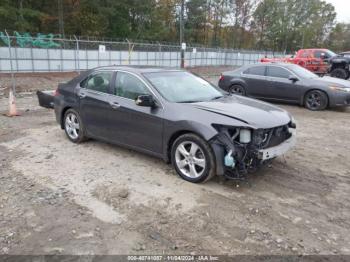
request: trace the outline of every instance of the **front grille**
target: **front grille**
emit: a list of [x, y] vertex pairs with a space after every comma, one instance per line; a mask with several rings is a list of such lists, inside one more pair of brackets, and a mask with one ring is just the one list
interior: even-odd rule
[[253, 138], [253, 143], [258, 147], [262, 149], [264, 149], [280, 145], [280, 144], [289, 139], [292, 135], [289, 131], [288, 125], [283, 126], [270, 129], [262, 129], [254, 131]]

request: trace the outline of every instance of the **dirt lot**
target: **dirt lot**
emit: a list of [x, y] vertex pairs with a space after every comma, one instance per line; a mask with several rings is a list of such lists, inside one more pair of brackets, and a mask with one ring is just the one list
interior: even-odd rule
[[[281, 105], [291, 112], [298, 122], [298, 146], [285, 156], [278, 159], [269, 167], [245, 181], [228, 181], [218, 178], [205, 184], [196, 185], [185, 182], [178, 177], [170, 166], [157, 159], [135, 152], [97, 141], [89, 141], [80, 145], [70, 143], [55, 121], [53, 111], [39, 108], [34, 95], [20, 95], [18, 103], [23, 115], [15, 118], [0, 117], [0, 254], [219, 254], [350, 254], [350, 156], [349, 123], [350, 109], [319, 112], [311, 112], [299, 107]], [[6, 99], [0, 97], [0, 111], [6, 110]]]

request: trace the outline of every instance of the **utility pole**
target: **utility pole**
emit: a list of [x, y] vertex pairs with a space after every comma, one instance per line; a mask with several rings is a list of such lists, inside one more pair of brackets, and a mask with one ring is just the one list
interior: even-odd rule
[[62, 38], [66, 37], [65, 36], [64, 27], [64, 22], [63, 5], [63, 0], [57, 0], [58, 2], [58, 17], [59, 29], [59, 33], [60, 33]]
[[18, 112], [17, 114], [16, 99], [16, 85], [14, 71], [12, 58], [11, 45], [11, 40], [6, 30], [5, 29], [5, 33], [7, 37], [8, 41], [8, 47], [10, 59], [11, 74], [12, 86], [9, 90], [9, 112], [7, 115], [11, 117], [15, 116], [19, 116]]
[[185, 0], [181, 0], [180, 20], [180, 37], [181, 55], [181, 68], [184, 68], [185, 66], [185, 50], [182, 45], [184, 42], [184, 16]]

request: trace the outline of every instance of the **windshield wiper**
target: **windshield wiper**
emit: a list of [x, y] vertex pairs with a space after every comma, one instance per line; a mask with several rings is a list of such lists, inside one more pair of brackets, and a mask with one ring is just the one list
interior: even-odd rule
[[195, 103], [200, 102], [202, 101], [198, 101], [192, 100], [194, 101], [189, 100], [191, 101], [182, 101], [177, 103]]
[[211, 101], [217, 100], [225, 97], [226, 96], [219, 96], [212, 98]]

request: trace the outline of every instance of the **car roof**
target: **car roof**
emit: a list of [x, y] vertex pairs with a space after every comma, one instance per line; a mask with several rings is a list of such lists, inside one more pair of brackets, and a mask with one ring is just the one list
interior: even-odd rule
[[320, 48], [308, 48], [306, 49], [301, 49], [299, 50], [310, 51], [327, 51], [330, 49]]
[[276, 62], [265, 62], [267, 63], [263, 62], [265, 63], [258, 63], [247, 65], [246, 68], [252, 67], [255, 66], [283, 66], [281, 67], [285, 66], [288, 67], [289, 65], [293, 65], [292, 63]]
[[289, 69], [292, 69], [292, 67], [296, 66], [296, 65], [292, 63], [276, 62], [271, 62], [261, 63], [261, 62], [259, 63], [251, 64], [243, 66], [233, 71], [241, 72], [245, 71], [244, 70], [258, 66], [277, 66]]
[[182, 70], [174, 68], [163, 67], [147, 66], [126, 66], [115, 65], [111, 66], [107, 66], [99, 67], [93, 69], [94, 71], [105, 70], [111, 70], [115, 71], [120, 70], [137, 73], [152, 73], [161, 72], [178, 71], [180, 72], [184, 70]]

